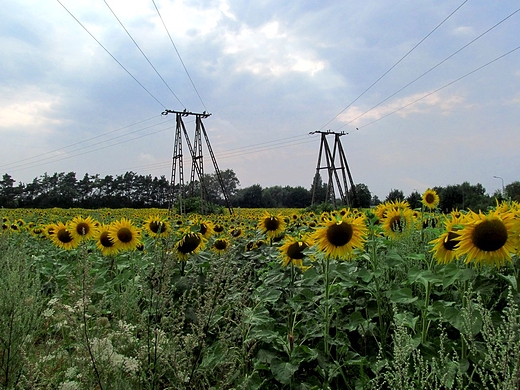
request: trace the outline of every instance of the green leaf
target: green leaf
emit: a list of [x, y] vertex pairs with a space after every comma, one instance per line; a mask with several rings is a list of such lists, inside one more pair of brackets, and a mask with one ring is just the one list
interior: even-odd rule
[[408, 275], [409, 282], [412, 284], [415, 283], [421, 283], [426, 289], [429, 283], [433, 285], [442, 283], [442, 281], [439, 277], [429, 270], [422, 270], [414, 267], [409, 270]]
[[518, 291], [516, 278], [512, 275], [504, 275], [500, 273], [497, 274], [504, 279], [509, 282], [515, 291]]
[[409, 288], [401, 288], [403, 289], [394, 290], [390, 291], [387, 293], [388, 297], [392, 302], [396, 303], [407, 304], [415, 302], [418, 298], [419, 297], [413, 297], [412, 294], [412, 290]]
[[298, 366], [293, 364], [289, 362], [284, 362], [277, 358], [272, 360], [270, 368], [272, 373], [276, 380], [283, 384], [289, 384], [293, 375], [297, 370]]

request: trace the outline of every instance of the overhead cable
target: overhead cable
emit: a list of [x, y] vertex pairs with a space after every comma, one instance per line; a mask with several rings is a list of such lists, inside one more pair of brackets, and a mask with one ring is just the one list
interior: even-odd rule
[[357, 130], [366, 127], [380, 120], [400, 111], [442, 90], [463, 79], [484, 68], [499, 60], [516, 51], [520, 49], [520, 46], [517, 47], [498, 57], [475, 69], [471, 71], [443, 86], [434, 90], [411, 102], [375, 120], [359, 127], [355, 129]]
[[182, 103], [178, 97], [173, 91], [155, 67], [129, 32], [122, 22], [117, 16], [106, 0], [104, 0], [104, 2], [113, 15], [127, 34], [134, 44], [135, 45], [152, 68], [162, 81], [172, 94], [182, 106], [184, 109], [185, 107], [183, 103]]
[[124, 65], [119, 61], [115, 57], [98, 39], [94, 37], [94, 36], [66, 7], [62, 4], [60, 0], [56, 0], [69, 14], [93, 39], [97, 42], [124, 71], [131, 77], [160, 105], [164, 108], [166, 108], [142, 83], [138, 81], [136, 77], [132, 75]]
[[206, 107], [188, 71], [177, 48], [167, 27], [157, 6], [154, 0], [152, 0], [152, 2], [161, 21], [164, 27], [172, 45], [190, 81], [197, 95], [205, 110], [205, 111], [209, 111]]
[[432, 71], [469, 46], [498, 26], [511, 17], [517, 13], [520, 12], [520, 8], [515, 11], [491, 27], [469, 42], [460, 48], [440, 62], [398, 90], [392, 94], [369, 109], [337, 128], [338, 130], [358, 119], [365, 115], [382, 104], [420, 79]]
[[320, 128], [321, 131], [324, 128], [334, 120], [351, 106], [367, 92], [375, 85], [393, 69], [401, 62], [422, 43], [431, 35], [443, 24], [463, 6], [468, 0], [465, 0], [452, 12], [431, 31], [413, 47], [402, 57], [375, 81], [358, 96], [340, 112]]

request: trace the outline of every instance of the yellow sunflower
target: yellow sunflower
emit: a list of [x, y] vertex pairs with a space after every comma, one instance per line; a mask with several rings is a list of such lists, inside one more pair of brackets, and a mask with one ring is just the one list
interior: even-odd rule
[[53, 233], [50, 237], [52, 242], [57, 246], [61, 248], [66, 250], [70, 250], [75, 248], [79, 245], [80, 241], [80, 237], [75, 237], [70, 231], [69, 227], [65, 224], [61, 222], [54, 224], [53, 229]]
[[261, 219], [257, 227], [263, 232], [261, 233], [267, 234], [267, 237], [272, 239], [280, 235], [285, 229], [285, 223], [284, 219], [281, 214], [276, 215], [276, 216], [269, 213], [266, 213]]
[[72, 234], [76, 237], [80, 239], [89, 239], [95, 236], [97, 227], [100, 224], [90, 216], [84, 218], [80, 216], [75, 216], [72, 220], [69, 225], [71, 230], [70, 230]]
[[413, 211], [408, 208], [395, 208], [387, 210], [386, 215], [382, 223], [382, 227], [385, 233], [388, 237], [396, 239], [401, 237], [405, 234], [409, 232], [413, 229]]
[[186, 260], [189, 254], [196, 253], [200, 252], [204, 247], [204, 242], [203, 237], [200, 233], [192, 232], [188, 232], [175, 244], [174, 248], [178, 255], [181, 260]]
[[493, 209], [486, 215], [481, 212], [477, 213], [473, 212], [467, 216], [463, 229], [460, 230], [460, 236], [455, 240], [460, 241], [458, 248], [460, 256], [465, 256], [465, 264], [472, 262], [478, 265], [483, 264], [499, 266], [505, 265], [506, 261], [511, 261], [511, 255], [515, 250], [513, 228], [515, 221], [511, 213], [501, 213]]
[[324, 222], [324, 226], [316, 230], [312, 235], [312, 239], [320, 251], [324, 252], [328, 257], [337, 258], [351, 259], [354, 250], [363, 248], [368, 230], [366, 226], [364, 216], [355, 217], [351, 216], [345, 216], [337, 219]]
[[199, 222], [200, 228], [199, 232], [205, 239], [209, 239], [214, 232], [214, 224], [210, 221], [204, 220], [206, 221], [201, 221]]
[[216, 238], [211, 248], [215, 253], [222, 254], [228, 250], [229, 250], [230, 246], [230, 241], [226, 238]]
[[428, 189], [423, 193], [422, 198], [422, 204], [430, 209], [435, 209], [438, 205], [440, 201], [440, 200], [439, 196], [435, 190], [431, 189]]
[[459, 218], [454, 217], [450, 219], [445, 220], [445, 231], [436, 239], [429, 242], [434, 245], [430, 252], [433, 252], [433, 255], [437, 262], [443, 264], [447, 264], [451, 262], [460, 255], [456, 249], [459, 243], [457, 239], [460, 235], [459, 233], [461, 221]]
[[282, 257], [281, 262], [282, 266], [286, 267], [291, 263], [295, 266], [299, 267], [304, 271], [311, 267], [303, 265], [303, 259], [306, 257], [303, 251], [309, 247], [310, 243], [305, 239], [298, 239], [289, 236], [284, 240], [284, 244], [278, 248], [281, 253]]
[[119, 252], [119, 249], [109, 237], [110, 226], [105, 224], [101, 224], [97, 232], [96, 239], [96, 246], [101, 252], [103, 256], [113, 255]]
[[148, 234], [152, 237], [164, 237], [168, 236], [171, 230], [169, 222], [163, 218], [158, 215], [154, 215], [146, 219], [144, 223], [144, 228]]
[[113, 242], [117, 249], [122, 250], [134, 250], [140, 242], [140, 231], [137, 227], [132, 224], [131, 220], [124, 217], [119, 220], [112, 223], [109, 228], [108, 233], [108, 238]]

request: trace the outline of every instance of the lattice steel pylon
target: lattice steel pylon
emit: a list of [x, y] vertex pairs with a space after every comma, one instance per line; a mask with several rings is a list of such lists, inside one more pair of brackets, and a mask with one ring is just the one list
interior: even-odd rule
[[[161, 115], [167, 115], [171, 113], [176, 114], [176, 128], [173, 149], [172, 165], [170, 187], [169, 211], [173, 210], [174, 205], [177, 203], [179, 207], [179, 213], [184, 215], [185, 211], [184, 199], [186, 195], [186, 190], [184, 182], [183, 161], [183, 134], [189, 150], [192, 161], [190, 180], [190, 184], [194, 183], [196, 173], [200, 183], [201, 213], [205, 214], [205, 204], [208, 198], [207, 189], [204, 182], [203, 153], [202, 136], [203, 136], [213, 164], [226, 204], [231, 214], [233, 214], [233, 210], [230, 201], [229, 196], [223, 182], [222, 176], [214, 154], [206, 131], [202, 120], [210, 116], [208, 112], [198, 113], [189, 112], [188, 110], [178, 111], [170, 110], [166, 109]], [[185, 125], [182, 118], [188, 116], [195, 116], [195, 121], [196, 125], [193, 146], [188, 135]], [[178, 170], [178, 183], [175, 179]]]
[[[313, 182], [312, 201], [311, 203], [314, 204], [316, 200], [316, 190], [320, 176], [320, 170], [326, 169], [328, 174], [327, 187], [325, 202], [330, 203], [337, 208], [336, 200], [336, 196], [334, 183], [336, 183], [341, 202], [349, 207], [357, 204], [357, 196], [354, 183], [340, 139], [341, 136], [347, 134], [344, 132], [338, 133], [329, 131], [314, 131], [309, 134], [321, 134], [321, 140], [316, 171]], [[334, 135], [334, 144], [332, 152], [329, 146], [327, 138], [328, 135]], [[352, 204], [349, 196], [349, 191], [347, 181], [347, 175], [349, 180], [352, 196]], [[323, 152], [325, 152], [326, 166], [322, 166], [322, 162]], [[337, 172], [341, 171], [341, 180]]]

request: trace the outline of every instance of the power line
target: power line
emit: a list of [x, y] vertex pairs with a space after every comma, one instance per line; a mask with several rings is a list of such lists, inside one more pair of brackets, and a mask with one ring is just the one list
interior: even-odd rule
[[500, 56], [473, 70], [443, 86], [432, 91], [413, 101], [377, 119], [362, 126], [359, 126], [356, 130], [366, 127], [401, 110], [410, 106], [422, 100], [431, 95], [444, 89], [478, 71], [505, 57], [510, 54], [520, 49], [520, 46], [517, 47]]
[[[22, 163], [52, 154], [72, 147], [78, 145], [109, 135], [134, 126], [151, 120], [162, 116], [158, 115], [151, 117], [129, 125], [115, 129], [106, 133], [83, 140], [66, 146], [62, 147], [43, 153], [30, 157], [26, 158], [7, 164], [0, 166], [0, 169], [8, 168], [8, 167]], [[37, 161], [39, 162], [43, 160]]]
[[338, 130], [346, 126], [354, 121], [358, 119], [379, 106], [423, 77], [447, 61], [485, 35], [508, 19], [520, 11], [520, 8], [515, 11], [491, 27], [469, 42], [460, 48], [440, 62], [404, 86], [392, 94], [369, 109], [352, 119], [348, 122], [337, 128]]
[[177, 54], [182, 65], [195, 91], [205, 110], [205, 111], [209, 111], [206, 107], [193, 81], [176, 46], [167, 27], [157, 6], [154, 0], [152, 0], [152, 2], [163, 25], [169, 38], [172, 45], [173, 45], [174, 49]]
[[109, 5], [106, 0], [104, 0], [104, 2], [113, 15], [127, 34], [144, 57], [162, 81], [181, 105], [185, 108], [184, 104], [183, 104], [164, 79], [146, 55], [141, 48], [134, 39], [110, 6]]
[[324, 128], [345, 111], [351, 106], [367, 92], [375, 85], [393, 69], [401, 62], [422, 43], [453, 15], [469, 0], [465, 0], [430, 32], [413, 47], [402, 57], [375, 81], [340, 112], [319, 129], [321, 130]]
[[[154, 132], [145, 134], [140, 136], [124, 140], [117, 143], [86, 151], [82, 153], [77, 153], [73, 155], [65, 156], [52, 156], [41, 159], [37, 161], [34, 161], [18, 165], [11, 168], [12, 172], [13, 171], [32, 168], [40, 165], [43, 163], [52, 163], [69, 159], [106, 149], [115, 146], [148, 136], [161, 132], [172, 129], [174, 127], [168, 127]], [[68, 151], [68, 153], [74, 153], [109, 141], [113, 141], [144, 130], [160, 125], [161, 123], [152, 125], [115, 137], [86, 146]], [[65, 147], [60, 149], [61, 150], [69, 147]], [[49, 152], [45, 154], [53, 153]]]
[[164, 108], [166, 107], [145, 87], [142, 83], [137, 80], [137, 78], [130, 73], [127, 68], [122, 65], [120, 61], [118, 61], [112, 53], [97, 39], [94, 36], [72, 13], [62, 4], [60, 0], [56, 0], [69, 14], [95, 41], [99, 44], [124, 71], [131, 77], [160, 105]]

